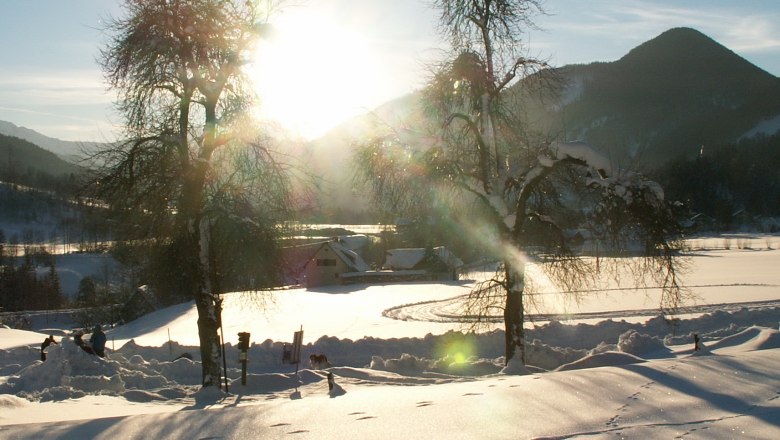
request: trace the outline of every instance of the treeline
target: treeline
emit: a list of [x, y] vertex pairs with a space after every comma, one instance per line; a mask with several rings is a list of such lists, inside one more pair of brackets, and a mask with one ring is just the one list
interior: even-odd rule
[[[53, 256], [40, 249], [34, 251], [30, 248], [19, 265], [16, 258], [6, 255], [4, 247], [0, 239], [0, 310], [7, 312], [13, 312], [25, 310], [53, 310], [61, 308], [66, 305], [67, 301], [63, 295]], [[40, 265], [49, 269], [43, 274], [38, 276], [37, 269]]]
[[[77, 323], [86, 329], [96, 324], [116, 323], [119, 319], [121, 304], [127, 301], [131, 293], [131, 287], [136, 280], [128, 279], [125, 273], [116, 274], [107, 267], [101, 269], [102, 273], [82, 278], [75, 298], [69, 298], [63, 294], [56, 266], [56, 258], [42, 247], [25, 246], [23, 258], [8, 253], [2, 241], [2, 230], [0, 230], [0, 312], [22, 312], [34, 310], [76, 309], [74, 316]], [[16, 322], [1, 322], [16, 328], [27, 328], [23, 320]]]
[[90, 328], [97, 324], [113, 324], [121, 320], [120, 313], [121, 306], [130, 296], [127, 286], [111, 284], [107, 279], [100, 280], [87, 275], [80, 281], [77, 295], [72, 305], [77, 310], [74, 317], [77, 323], [84, 328]]
[[679, 160], [671, 163], [658, 173], [657, 179], [663, 183], [668, 200], [681, 201], [691, 216], [702, 214], [709, 218], [716, 229], [727, 230], [745, 226], [756, 228], [766, 225], [766, 232], [778, 232], [777, 223], [765, 220], [780, 217], [780, 133], [769, 137], [763, 136], [743, 139], [734, 144], [713, 148], [703, 147], [702, 154], [692, 160]]

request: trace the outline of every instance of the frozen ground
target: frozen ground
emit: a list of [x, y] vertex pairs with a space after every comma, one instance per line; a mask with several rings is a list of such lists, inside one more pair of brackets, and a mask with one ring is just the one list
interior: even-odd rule
[[[778, 333], [780, 289], [780, 251], [764, 246], [702, 246], [694, 251], [693, 267], [687, 282], [700, 297], [694, 313], [673, 325], [643, 310], [653, 306], [652, 291], [610, 291], [576, 307], [569, 305], [554, 312], [581, 318], [581, 313], [606, 313], [614, 319], [546, 323], [529, 331], [529, 374], [521, 375], [501, 374], [503, 334], [498, 331], [461, 336], [462, 324], [448, 313], [469, 284], [415, 284], [323, 289], [319, 291], [283, 290], [261, 300], [247, 294], [227, 295], [225, 315], [230, 394], [197, 391], [200, 378], [196, 341], [195, 314], [192, 304], [178, 305], [109, 331], [109, 360], [99, 360], [79, 350], [67, 336], [50, 348], [48, 361], [40, 363], [38, 347], [45, 335], [0, 328], [0, 438], [182, 438], [205, 439], [274, 438], [508, 438], [780, 438], [780, 337]], [[302, 326], [304, 330], [304, 355], [325, 352], [333, 365], [336, 387], [329, 392], [325, 372], [303, 365], [297, 377], [293, 366], [281, 364], [281, 344]], [[251, 331], [254, 344], [250, 350], [248, 385], [241, 386], [235, 347], [238, 331]], [[705, 350], [692, 352], [692, 332], [702, 334]], [[627, 320], [617, 319], [626, 311], [640, 311]], [[194, 361], [174, 358], [185, 352], [192, 353]]]

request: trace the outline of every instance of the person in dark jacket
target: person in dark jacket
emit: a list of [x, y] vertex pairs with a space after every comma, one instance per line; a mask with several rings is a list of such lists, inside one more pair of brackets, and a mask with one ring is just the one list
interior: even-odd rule
[[95, 325], [92, 334], [90, 338], [90, 344], [94, 353], [101, 357], [105, 357], [105, 347], [107, 338], [105, 334], [99, 325]]
[[57, 344], [57, 343], [54, 338], [53, 335], [49, 335], [49, 337], [45, 339], [41, 345], [41, 360], [44, 361], [46, 360], [46, 351], [45, 353], [46, 348], [52, 344]]
[[86, 343], [83, 339], [83, 332], [79, 330], [73, 334], [74, 342], [80, 348], [87, 353], [92, 354], [94, 354], [90, 345]]

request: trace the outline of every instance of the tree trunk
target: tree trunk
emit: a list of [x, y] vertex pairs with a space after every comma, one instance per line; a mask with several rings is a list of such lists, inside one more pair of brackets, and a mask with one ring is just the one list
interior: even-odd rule
[[212, 154], [216, 146], [216, 99], [208, 100], [205, 109], [206, 114], [204, 139], [199, 156], [199, 160], [194, 166], [193, 192], [198, 195], [196, 204], [197, 208], [191, 219], [190, 229], [196, 250], [193, 255], [198, 274], [197, 283], [195, 291], [198, 314], [198, 326], [203, 379], [202, 386], [221, 386], [221, 354], [218, 330], [221, 320], [221, 302], [216, 291], [214, 292], [212, 284], [210, 238], [211, 240], [211, 221], [204, 209], [203, 203], [205, 180]]
[[208, 261], [204, 265], [204, 255], [208, 256], [210, 252], [208, 222], [201, 215], [201, 220], [191, 220], [191, 225], [187, 233], [187, 248], [191, 250], [186, 257], [188, 261], [186, 267], [191, 281], [189, 286], [194, 296], [198, 314], [197, 322], [202, 366], [202, 386], [220, 386], [221, 370], [221, 355], [218, 331], [220, 321], [221, 309], [218, 296], [211, 290]]
[[182, 256], [186, 261], [185, 266], [187, 289], [194, 297], [198, 313], [198, 330], [202, 368], [202, 386], [220, 386], [221, 370], [221, 354], [218, 333], [221, 311], [218, 305], [219, 298], [212, 289], [210, 271], [210, 222], [204, 210], [204, 187], [208, 161], [198, 161], [190, 167], [188, 176], [186, 180], [181, 203], [181, 233], [185, 238], [187, 252]]
[[524, 307], [523, 303], [524, 283], [524, 267], [519, 268], [513, 266], [518, 263], [508, 261], [504, 261], [507, 286], [507, 294], [506, 303], [504, 311], [505, 333], [505, 361], [507, 365], [516, 355], [520, 361], [525, 365], [524, 324]]
[[218, 334], [219, 321], [218, 316], [220, 312], [213, 294], [199, 294], [195, 300], [198, 312], [198, 330], [200, 342], [200, 350], [202, 365], [202, 384], [204, 387], [209, 386], [220, 386], [221, 370], [221, 355]]

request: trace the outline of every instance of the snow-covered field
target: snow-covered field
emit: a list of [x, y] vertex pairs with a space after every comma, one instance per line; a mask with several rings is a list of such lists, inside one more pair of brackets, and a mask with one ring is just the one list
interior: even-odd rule
[[[230, 393], [197, 390], [200, 382], [194, 305], [188, 303], [168, 308], [108, 331], [109, 358], [104, 361], [82, 352], [67, 336], [49, 349], [47, 361], [40, 362], [39, 347], [45, 334], [0, 328], [0, 439], [101, 438], [247, 439], [252, 438], [500, 438], [780, 438], [780, 273], [780, 250], [772, 237], [759, 239], [751, 245], [697, 245], [690, 248], [692, 268], [685, 282], [699, 298], [682, 320], [671, 323], [653, 315], [654, 290], [609, 290], [577, 305], [551, 299], [545, 303], [578, 321], [540, 322], [528, 331], [530, 375], [501, 374], [503, 335], [499, 330], [462, 336], [466, 325], [452, 316], [470, 283], [426, 283], [281, 290], [263, 296], [240, 293], [226, 295], [224, 320]], [[295, 366], [281, 364], [282, 342], [291, 342], [294, 330], [304, 329], [303, 355], [326, 353], [333, 367], [317, 371], [304, 364], [296, 377]], [[252, 333], [247, 386], [241, 386], [236, 334], [243, 330]], [[705, 349], [693, 353], [692, 333], [701, 334]], [[335, 387], [328, 391], [327, 371], [335, 376]], [[194, 358], [173, 360], [186, 351]]]

